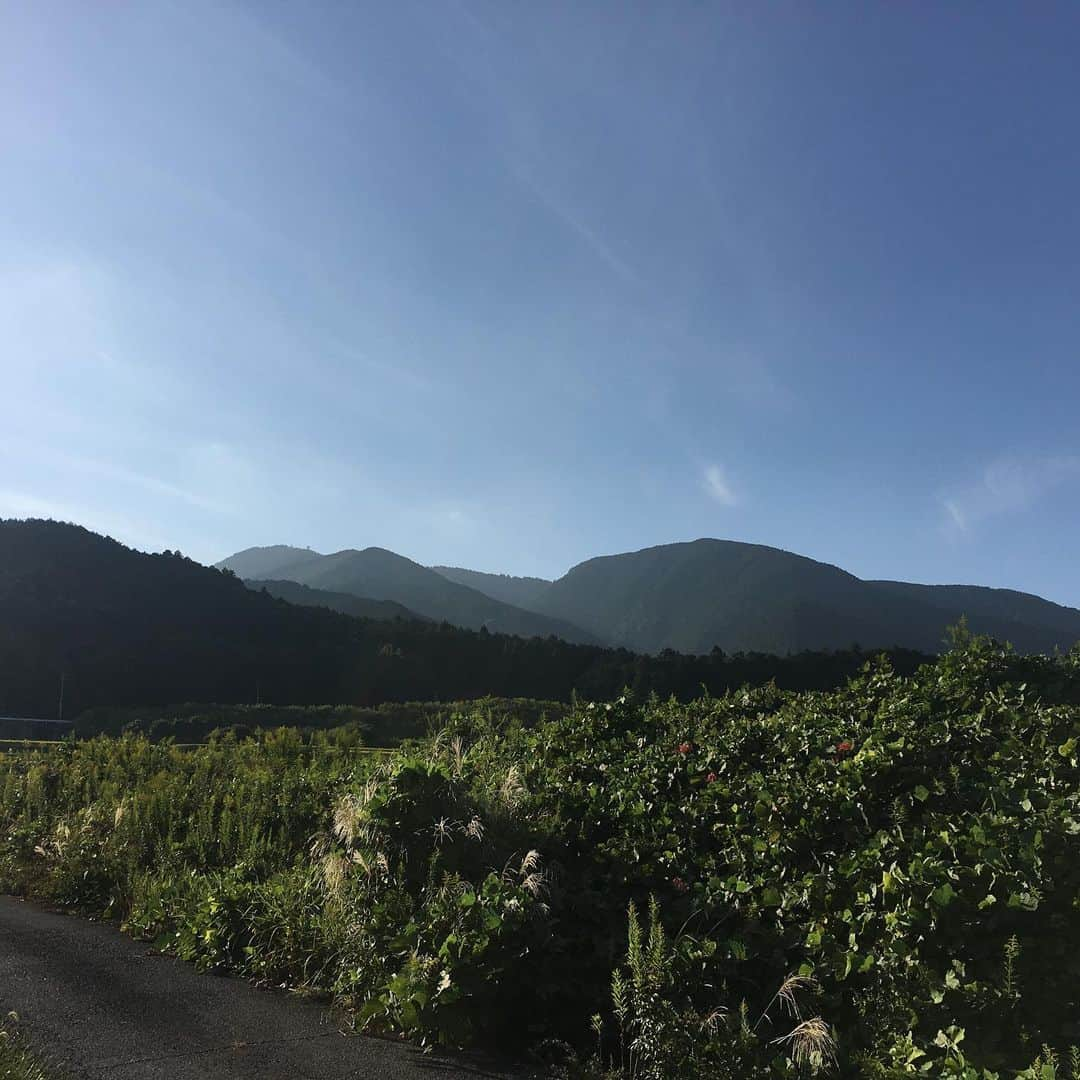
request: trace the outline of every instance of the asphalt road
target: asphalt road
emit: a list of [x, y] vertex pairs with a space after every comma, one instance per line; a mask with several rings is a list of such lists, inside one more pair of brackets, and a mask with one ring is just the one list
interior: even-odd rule
[[30, 1044], [71, 1080], [184, 1080], [251, 1078], [266, 1080], [461, 1080], [510, 1075], [469, 1060], [434, 1057], [393, 1041], [343, 1035], [325, 1007], [290, 994], [259, 989], [241, 980], [199, 973], [190, 964], [148, 953], [146, 945], [120, 934], [116, 927], [46, 911], [11, 897], [0, 897], [0, 1011], [16, 1011]]

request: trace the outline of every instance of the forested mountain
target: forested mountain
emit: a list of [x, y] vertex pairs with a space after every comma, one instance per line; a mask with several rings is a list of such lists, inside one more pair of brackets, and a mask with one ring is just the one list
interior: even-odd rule
[[403, 619], [427, 622], [427, 617], [414, 612], [400, 604], [387, 600], [377, 600], [351, 594], [311, 588], [288, 580], [261, 579], [245, 581], [249, 588], [258, 591], [265, 589], [270, 595], [296, 605], [311, 607], [321, 607], [345, 614], [368, 619], [383, 620]]
[[552, 583], [550, 580], [536, 577], [520, 577], [503, 574], [487, 573], [456, 567], [440, 566], [430, 567], [448, 579], [475, 589], [501, 601], [527, 609], [533, 610]]
[[923, 585], [892, 581], [874, 581], [868, 583], [895, 594], [909, 597], [951, 614], [958, 611], [966, 613], [973, 625], [979, 625], [979, 620], [984, 617], [1014, 623], [1019, 627], [1058, 630], [1070, 641], [1080, 639], [1080, 613], [1077, 609], [1057, 604], [1034, 595], [1013, 590], [961, 585]]
[[[216, 565], [249, 579], [270, 578], [293, 581], [313, 588], [374, 599], [394, 601], [419, 614], [460, 627], [525, 636], [556, 636], [571, 642], [594, 643], [598, 640], [595, 635], [563, 619], [521, 609], [447, 578], [435, 571], [385, 549], [370, 547], [363, 550], [346, 550], [322, 556], [307, 552], [308, 557], [289, 565], [287, 553], [298, 549], [252, 549], [224, 560]], [[273, 573], [244, 574], [240, 568], [254, 564], [274, 565]], [[277, 553], [263, 557], [265, 550]]]
[[[527, 638], [464, 630], [444, 624], [360, 619], [317, 607], [295, 606], [244, 584], [239, 578], [172, 553], [146, 555], [77, 526], [38, 520], [0, 521], [0, 714], [56, 716], [61, 677], [65, 685], [65, 716], [96, 706], [151, 705], [190, 702], [372, 705], [388, 701], [461, 700], [489, 695], [567, 701], [575, 692], [585, 698], [612, 698], [624, 688], [685, 698], [773, 679], [784, 688], [828, 688], [839, 684], [863, 665], [869, 654], [850, 652], [793, 656], [640, 656], [626, 650], [569, 644], [554, 638]], [[903, 651], [891, 654], [897, 670], [910, 672], [926, 657]]]
[[536, 610], [572, 621], [609, 643], [649, 652], [670, 648], [696, 654], [717, 646], [728, 651], [747, 650], [782, 654], [809, 649], [839, 648], [854, 642], [879, 647], [894, 644], [929, 652], [940, 650], [946, 628], [965, 614], [972, 629], [1012, 643], [1021, 652], [1047, 652], [1080, 640], [1080, 611], [1015, 591], [962, 586], [923, 586], [892, 582], [864, 581], [836, 567], [771, 547], [708, 539], [588, 560], [551, 584], [535, 603]]
[[480, 572], [445, 566], [426, 568], [380, 548], [322, 556], [297, 548], [252, 549], [219, 563], [238, 572], [253, 565], [276, 568], [275, 576], [342, 593], [392, 600], [416, 612], [457, 625], [521, 634], [554, 633], [569, 641], [592, 641], [649, 653], [668, 649], [700, 655], [717, 648], [727, 652], [792, 653], [846, 648], [854, 643], [870, 648], [898, 646], [929, 653], [941, 651], [946, 627], [966, 616], [973, 631], [1011, 642], [1019, 652], [1048, 652], [1080, 641], [1080, 611], [1026, 593], [973, 586], [932, 586], [860, 579], [838, 567], [775, 548], [725, 540], [702, 539], [587, 560], [556, 581]]

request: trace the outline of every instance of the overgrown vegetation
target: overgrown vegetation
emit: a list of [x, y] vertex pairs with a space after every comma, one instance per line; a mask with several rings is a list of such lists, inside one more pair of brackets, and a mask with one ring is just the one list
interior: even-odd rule
[[74, 724], [74, 735], [83, 738], [101, 735], [144, 734], [154, 742], [170, 738], [180, 743], [201, 742], [213, 734], [231, 732], [240, 738], [275, 727], [295, 727], [308, 732], [335, 729], [339, 735], [345, 731], [378, 747], [396, 746], [406, 739], [421, 737], [444, 725], [448, 717], [466, 708], [494, 709], [512, 712], [515, 717], [528, 723], [537, 721], [543, 716], [563, 715], [568, 706], [562, 703], [521, 698], [501, 698], [469, 702], [392, 702], [370, 707], [344, 705], [332, 706], [298, 706], [188, 703], [183, 705], [92, 708], [79, 715]]
[[543, 720], [492, 707], [456, 713], [442, 732], [383, 757], [365, 753], [356, 731], [266, 731], [244, 741], [228, 734], [192, 751], [130, 735], [6, 757], [0, 764], [0, 885], [108, 915], [200, 966], [324, 990], [351, 1009], [358, 1025], [446, 1043], [499, 1042], [543, 1054], [567, 1075], [637, 1077], [911, 1076], [1048, 1080], [1076, 1075], [1080, 1026], [1080, 656], [1020, 658], [986, 640], [960, 636], [952, 652], [908, 677], [877, 661], [838, 691], [791, 693], [769, 686], [681, 703], [654, 699], [585, 703]]
[[48, 1072], [31, 1050], [18, 1030], [18, 1016], [14, 1013], [10, 1013], [0, 1021], [0, 1080], [55, 1080], [54, 1074]]

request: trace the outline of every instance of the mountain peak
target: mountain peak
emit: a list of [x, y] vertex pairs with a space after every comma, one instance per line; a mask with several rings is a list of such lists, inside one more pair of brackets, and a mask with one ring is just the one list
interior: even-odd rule
[[[392, 601], [426, 618], [468, 628], [526, 636], [559, 637], [571, 642], [596, 643], [597, 637], [566, 620], [509, 603], [475, 587], [455, 581], [404, 556], [384, 548], [372, 546], [362, 549], [345, 549], [326, 556], [304, 551], [306, 558], [296, 560], [289, 556], [284, 565], [266, 557], [251, 560], [245, 552], [224, 561], [223, 565], [246, 578], [292, 582], [328, 593], [346, 594], [371, 600]], [[244, 574], [237, 566], [253, 566], [261, 572]]]
[[279, 572], [295, 565], [321, 558], [321, 554], [310, 548], [303, 548], [287, 545], [269, 545], [252, 547], [236, 553], [214, 564], [215, 568], [229, 570], [242, 578], [271, 578], [277, 576]]

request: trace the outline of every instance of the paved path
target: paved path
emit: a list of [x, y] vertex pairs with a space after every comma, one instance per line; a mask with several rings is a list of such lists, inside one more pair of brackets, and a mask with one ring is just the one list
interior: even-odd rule
[[280, 1080], [457, 1080], [508, 1075], [483, 1069], [469, 1061], [426, 1056], [411, 1047], [385, 1040], [344, 1036], [324, 1007], [288, 994], [258, 989], [241, 980], [199, 973], [189, 964], [148, 953], [146, 945], [120, 934], [115, 927], [46, 911], [10, 897], [0, 897], [0, 1011], [17, 1011], [30, 1042], [73, 1080], [230, 1080], [235, 1077]]

